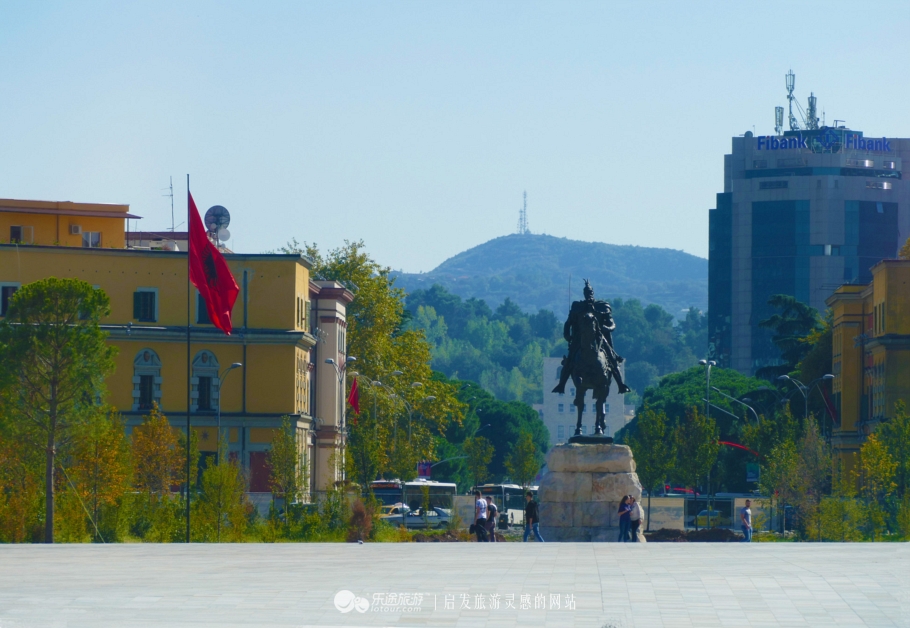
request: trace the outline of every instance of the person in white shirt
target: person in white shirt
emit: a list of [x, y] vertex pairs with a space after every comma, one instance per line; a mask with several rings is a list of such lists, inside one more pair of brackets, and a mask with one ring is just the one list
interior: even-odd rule
[[475, 518], [474, 520], [475, 532], [478, 542], [487, 542], [487, 537], [486, 525], [487, 519], [487, 502], [481, 495], [479, 490], [474, 490], [475, 504]]
[[634, 497], [630, 496], [630, 501], [632, 508], [630, 515], [631, 526], [630, 527], [630, 531], [633, 542], [639, 542], [639, 530], [643, 522], [644, 518], [643, 510], [639, 502]]
[[740, 517], [741, 515], [741, 527], [744, 537], [743, 542], [752, 542], [752, 524], [751, 520], [752, 516], [751, 509], [751, 500], [746, 500], [745, 505], [741, 510]]

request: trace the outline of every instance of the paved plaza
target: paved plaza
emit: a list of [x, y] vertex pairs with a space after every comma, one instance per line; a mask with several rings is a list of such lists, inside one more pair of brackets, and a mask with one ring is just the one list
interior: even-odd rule
[[580, 626], [619, 628], [673, 626], [910, 626], [910, 547], [906, 544], [577, 544], [573, 543], [413, 544], [117, 545], [0, 546], [0, 628], [31, 627], [334, 626]]

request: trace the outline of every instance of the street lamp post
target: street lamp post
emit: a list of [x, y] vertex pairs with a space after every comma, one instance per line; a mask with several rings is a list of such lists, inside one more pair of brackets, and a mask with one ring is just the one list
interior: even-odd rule
[[217, 406], [217, 417], [216, 421], [217, 425], [216, 432], [216, 465], [221, 463], [220, 457], [221, 451], [220, 447], [221, 439], [221, 405], [222, 398], [221, 391], [223, 388], [223, 384], [228, 374], [234, 369], [242, 367], [243, 363], [235, 362], [225, 369], [219, 377], [219, 396]]
[[345, 474], [344, 456], [346, 441], [346, 420], [345, 387], [344, 383], [346, 370], [349, 364], [356, 362], [357, 358], [353, 356], [347, 356], [343, 364], [339, 366], [334, 359], [330, 358], [325, 359], [325, 363], [333, 366], [339, 383], [339, 430], [341, 438], [342, 464], [342, 480], [345, 479], [344, 472]]
[[729, 400], [744, 406], [750, 411], [751, 411], [757, 423], [761, 423], [758, 415], [754, 408], [743, 401], [735, 398], [731, 396], [724, 393], [716, 387], [712, 387], [713, 390], [722, 396]]
[[789, 381], [795, 385], [804, 398], [804, 418], [808, 419], [808, 399], [813, 388], [822, 381], [829, 381], [834, 379], [834, 374], [826, 374], [814, 380], [807, 386], [798, 380], [787, 375], [782, 375], [777, 378], [780, 381]]
[[[706, 419], [710, 419], [710, 389], [711, 391], [710, 379], [711, 367], [716, 366], [716, 362], [712, 360], [700, 360], [699, 364], [706, 367], [706, 395], [705, 399], [706, 403]], [[707, 493], [708, 497], [707, 520], [708, 527], [710, 528], [711, 507], [710, 498], [710, 468], [707, 475]], [[697, 511], [696, 513], [696, 528], [697, 526]], [[696, 497], [696, 511], [698, 507]]]

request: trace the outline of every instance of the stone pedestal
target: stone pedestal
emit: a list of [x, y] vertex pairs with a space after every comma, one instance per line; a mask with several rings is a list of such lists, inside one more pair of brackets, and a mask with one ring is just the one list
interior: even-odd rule
[[541, 480], [538, 493], [541, 520], [540, 527], [544, 541], [617, 541], [619, 531], [618, 504], [623, 495], [631, 495], [640, 501], [642, 489], [636, 473], [631, 450], [628, 446], [611, 444], [562, 444], [554, 447], [548, 454], [547, 471]]

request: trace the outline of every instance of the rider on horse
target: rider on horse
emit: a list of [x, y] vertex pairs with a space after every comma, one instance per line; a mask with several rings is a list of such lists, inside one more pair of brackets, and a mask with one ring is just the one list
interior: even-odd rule
[[592, 319], [595, 324], [600, 347], [606, 355], [608, 370], [617, 383], [620, 394], [631, 392], [630, 388], [624, 384], [618, 365], [625, 360], [614, 351], [612, 340], [612, 333], [616, 328], [609, 302], [594, 299], [594, 291], [587, 279], [585, 279], [584, 300], [573, 302], [567, 319], [564, 325], [564, 336], [569, 345], [569, 352], [562, 362], [563, 366], [559, 382], [552, 392], [563, 394], [568, 380], [572, 374], [582, 352], [581, 341], [581, 329], [585, 322]]

